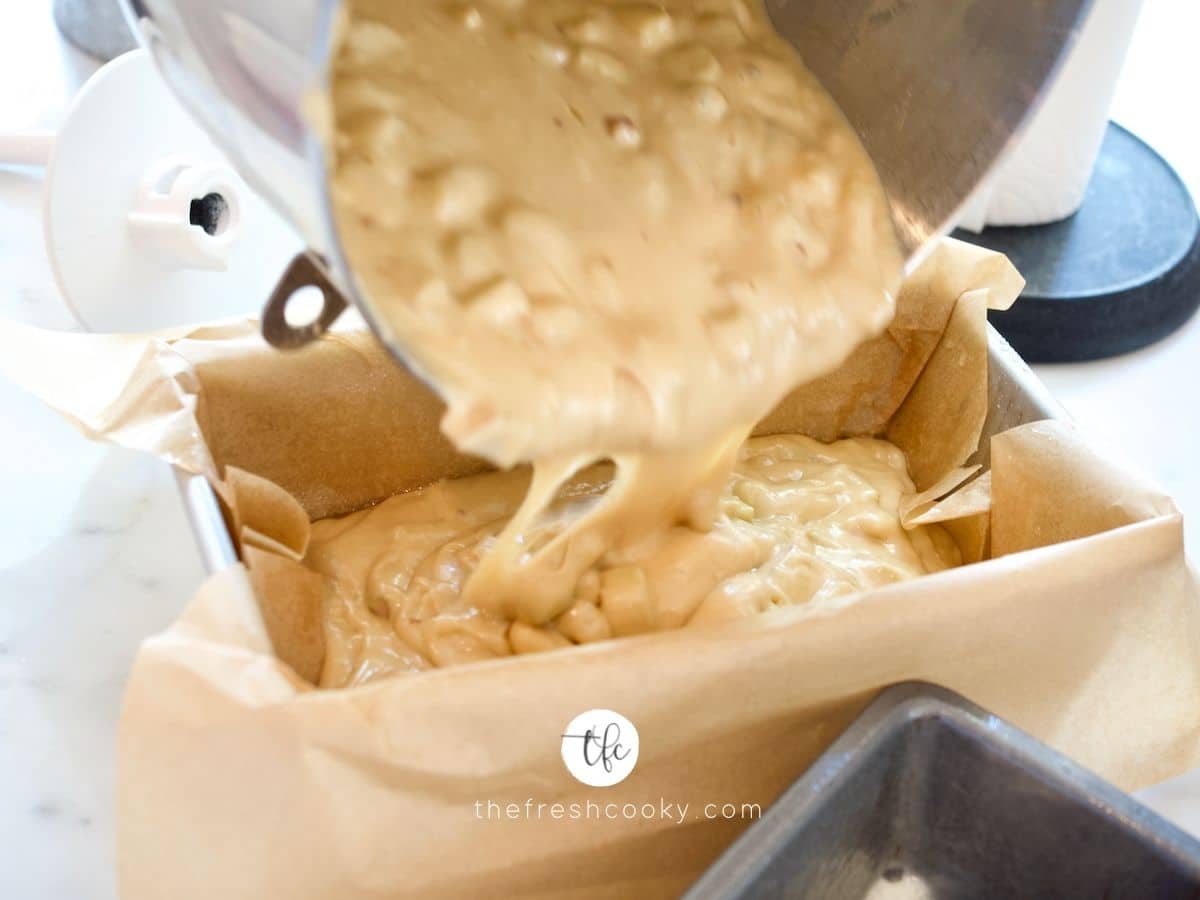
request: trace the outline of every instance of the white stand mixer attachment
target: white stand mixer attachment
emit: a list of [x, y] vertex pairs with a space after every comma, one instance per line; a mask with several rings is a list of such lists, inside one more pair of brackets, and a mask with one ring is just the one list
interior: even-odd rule
[[145, 331], [239, 316], [256, 317], [292, 257], [304, 247], [297, 233], [246, 186], [221, 153], [168, 90], [145, 49], [120, 56], [97, 71], [75, 97], [56, 136], [39, 134], [0, 134], [0, 164], [44, 166], [43, 225], [47, 255], [64, 301], [85, 329], [104, 332]]

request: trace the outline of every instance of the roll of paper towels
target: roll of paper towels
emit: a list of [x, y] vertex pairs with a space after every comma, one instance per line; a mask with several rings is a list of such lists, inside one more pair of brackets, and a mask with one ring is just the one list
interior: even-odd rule
[[1082, 203], [1103, 138], [1116, 85], [1143, 0], [1096, 0], [1055, 82], [1015, 146], [965, 205], [957, 225], [975, 232], [988, 225], [1034, 225], [1058, 221], [1074, 213]]

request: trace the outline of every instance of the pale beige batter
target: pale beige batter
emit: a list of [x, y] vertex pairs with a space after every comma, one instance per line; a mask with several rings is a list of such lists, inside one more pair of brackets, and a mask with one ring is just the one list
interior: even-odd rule
[[[315, 523], [307, 564], [327, 576], [326, 659], [321, 686], [342, 688], [393, 673], [556, 648], [752, 614], [780, 606], [821, 602], [959, 564], [958, 550], [939, 527], [901, 528], [897, 511], [902, 497], [913, 492], [901, 450], [881, 440], [849, 439], [828, 446], [800, 435], [753, 438], [740, 447], [733, 472], [719, 496], [715, 526], [704, 532], [679, 525], [605, 554], [579, 578], [568, 608], [540, 627], [513, 621], [463, 597], [463, 586], [521, 501], [529, 478], [520, 472], [492, 473], [433, 485], [347, 517]], [[547, 541], [584, 508], [596, 504], [611, 475], [611, 468], [596, 468], [573, 481], [528, 536], [532, 542]]]
[[[532, 461], [535, 475], [522, 507], [488, 546], [463, 595], [469, 608], [536, 627], [562, 619], [599, 559], [688, 527], [710, 528], [735, 455], [751, 428], [790, 389], [837, 366], [853, 347], [887, 325], [901, 266], [885, 198], [869, 159], [834, 104], [771, 27], [758, 0], [474, 0], [350, 0], [333, 77], [333, 201], [345, 250], [386, 334], [401, 337], [409, 361], [432, 382], [449, 404], [442, 428], [459, 447], [503, 466]], [[540, 522], [564, 481], [602, 459], [617, 465], [614, 486], [552, 537], [543, 536]], [[504, 626], [497, 623], [493, 649], [504, 647]], [[737, 532], [718, 527], [713, 541]]]

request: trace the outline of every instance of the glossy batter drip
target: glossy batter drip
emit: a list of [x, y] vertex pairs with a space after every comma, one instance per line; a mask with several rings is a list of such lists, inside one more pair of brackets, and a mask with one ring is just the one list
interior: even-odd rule
[[[458, 446], [504, 467], [531, 461], [537, 474], [525, 505], [495, 542], [465, 592], [474, 606], [539, 627], [567, 610], [584, 573], [613, 548], [682, 524], [708, 527], [736, 448], [788, 389], [828, 371], [890, 319], [901, 266], [882, 189], [867, 156], [831, 100], [772, 29], [758, 0], [476, 0], [350, 0], [333, 79], [333, 198], [345, 251], [387, 334], [400, 337], [412, 364], [429, 379], [449, 404], [442, 428]], [[602, 460], [614, 461], [618, 479], [604, 500], [538, 547], [534, 532], [560, 486], [578, 470]]]
[[[556, 648], [747, 615], [781, 606], [818, 603], [959, 564], [958, 550], [939, 527], [902, 528], [898, 516], [899, 501], [913, 490], [900, 449], [880, 440], [850, 439], [827, 446], [800, 435], [753, 438], [738, 450], [735, 467], [717, 494], [715, 519], [705, 531], [679, 524], [628, 544], [616, 541], [577, 577], [569, 605], [540, 627], [514, 620], [489, 604], [472, 601], [463, 591], [524, 497], [530, 476], [522, 472], [493, 473], [434, 485], [345, 518], [316, 523], [307, 564], [330, 577], [326, 614], [326, 661], [321, 685], [342, 688], [389, 674]], [[602, 508], [612, 469], [598, 466], [570, 483], [537, 524], [524, 530], [532, 544], [552, 543], [569, 530], [569, 524]]]

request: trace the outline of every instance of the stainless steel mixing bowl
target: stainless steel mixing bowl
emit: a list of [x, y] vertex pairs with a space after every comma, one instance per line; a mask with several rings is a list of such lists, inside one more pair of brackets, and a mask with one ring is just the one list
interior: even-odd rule
[[[1077, 34], [1089, 0], [765, 0], [772, 19], [841, 106], [876, 163], [890, 199], [897, 234], [912, 264], [931, 239], [946, 232], [957, 210], [1012, 143]], [[337, 238], [322, 148], [305, 115], [306, 98], [326, 88], [338, 0], [126, 0], [134, 29], [152, 53], [168, 83], [205, 126], [248, 181], [297, 226], [311, 249], [292, 263], [264, 309], [263, 334], [279, 347], [297, 347], [321, 334], [352, 301], [402, 363], [406, 350], [358, 289]], [[326, 301], [317, 320], [301, 328], [289, 325], [283, 313], [294, 292], [311, 284], [321, 289]]]

